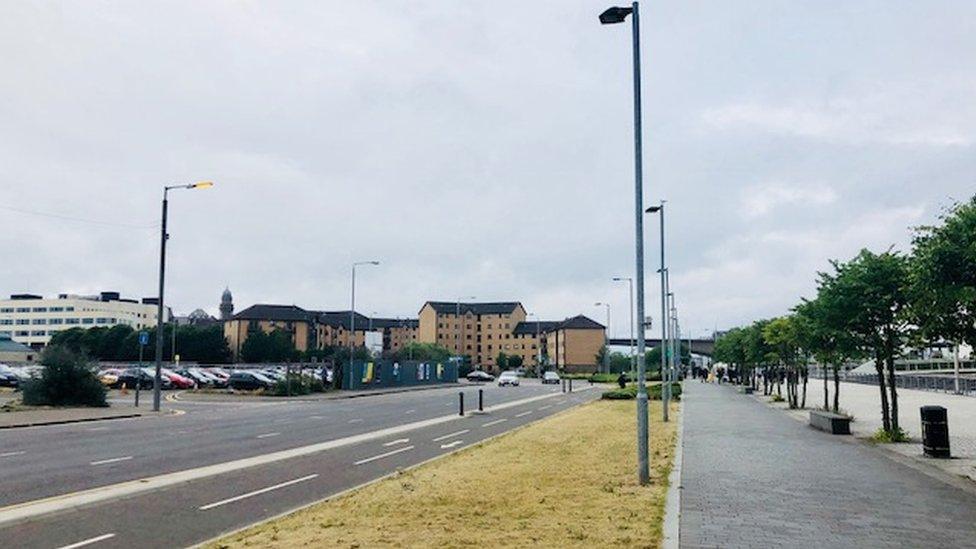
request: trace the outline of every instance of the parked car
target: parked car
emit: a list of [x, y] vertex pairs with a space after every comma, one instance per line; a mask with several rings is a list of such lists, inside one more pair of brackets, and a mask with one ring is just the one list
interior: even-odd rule
[[178, 374], [172, 370], [163, 368], [161, 372], [163, 377], [165, 377], [169, 379], [174, 387], [178, 389], [193, 389], [196, 385], [195, 381], [190, 378]]
[[0, 386], [12, 387], [16, 388], [20, 386], [20, 377], [11, 367], [4, 365], [0, 365]]
[[490, 382], [495, 380], [494, 376], [483, 371], [475, 370], [466, 375], [466, 380], [474, 382]]
[[501, 373], [498, 379], [498, 386], [520, 386], [520, 379], [515, 371], [506, 371]]
[[559, 384], [561, 380], [560, 376], [556, 372], [552, 371], [544, 372], [542, 379], [542, 384]]
[[236, 390], [247, 390], [268, 389], [274, 386], [276, 382], [258, 372], [238, 371], [231, 374], [228, 381], [229, 387]]
[[135, 389], [137, 385], [143, 389], [149, 389], [153, 388], [154, 382], [154, 375], [146, 368], [141, 369], [137, 368], [130, 368], [118, 374], [115, 381], [111, 386], [114, 388], [120, 388], [124, 385], [127, 389]]
[[124, 371], [118, 368], [109, 368], [101, 370], [96, 375], [104, 386], [111, 387], [117, 383], [119, 375]]

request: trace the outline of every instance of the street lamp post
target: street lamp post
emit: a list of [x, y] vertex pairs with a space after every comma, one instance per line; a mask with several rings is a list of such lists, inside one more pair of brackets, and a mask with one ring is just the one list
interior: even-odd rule
[[609, 353], [610, 355], [609, 343], [611, 331], [611, 305], [607, 302], [596, 302], [595, 306], [606, 306], [606, 322], [605, 345], [605, 350], [603, 360], [603, 369], [606, 370], [606, 373], [610, 373], [609, 364]]
[[[380, 265], [379, 261], [361, 261], [352, 263], [351, 276], [351, 297], [350, 320], [350, 331], [348, 335], [349, 339], [349, 358], [350, 362], [349, 367], [352, 368], [354, 356], [355, 340], [355, 289], [356, 267], [362, 265]], [[365, 337], [364, 342], [365, 345]]]
[[[640, 72], [639, 5], [635, 0], [630, 7], [610, 7], [599, 16], [601, 24], [615, 24], [624, 22], [627, 15], [631, 15], [632, 39], [634, 123], [635, 199], [635, 250], [637, 298], [637, 317], [644, 319], [644, 264], [642, 181], [641, 83]], [[645, 383], [645, 346], [644, 329], [638, 332], [637, 345], [638, 388], [637, 403], [637, 426], [638, 478], [641, 485], [649, 484], [647, 395]]]
[[160, 256], [158, 290], [155, 361], [155, 367], [153, 399], [153, 411], [159, 411], [161, 396], [161, 372], [164, 337], [163, 331], [165, 262], [166, 256], [166, 244], [168, 239], [167, 228], [168, 202], [168, 191], [179, 189], [205, 189], [213, 186], [212, 182], [207, 181], [184, 185], [165, 186], [162, 203]]
[[535, 317], [536, 329], [536, 338], [535, 338], [537, 349], [536, 357], [535, 370], [537, 375], [541, 375], [541, 353], [542, 347], [540, 339], [540, 321], [538, 315], [535, 313], [528, 313], [526, 317]]
[[631, 369], [633, 373], [636, 369], [636, 356], [634, 346], [635, 346], [634, 333], [634, 313], [633, 309], [634, 305], [633, 300], [633, 277], [614, 277], [613, 281], [627, 281], [629, 284], [629, 295], [630, 317], [630, 337]]
[[668, 335], [670, 322], [668, 315], [667, 297], [669, 292], [668, 285], [668, 270], [666, 266], [665, 251], [666, 247], [665, 232], [665, 201], [661, 200], [659, 205], [648, 207], [644, 213], [659, 213], [660, 229], [660, 267], [659, 271], [661, 282], [661, 336], [659, 348], [661, 352], [660, 368], [662, 383], [663, 420], [668, 422], [668, 410], [667, 405], [670, 389], [670, 384], [666, 374], [666, 350], [670, 350]]

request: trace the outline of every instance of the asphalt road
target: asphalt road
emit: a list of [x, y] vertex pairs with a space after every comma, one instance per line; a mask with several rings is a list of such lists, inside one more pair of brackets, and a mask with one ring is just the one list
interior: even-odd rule
[[[599, 396], [580, 382], [575, 393], [562, 395], [559, 386], [543, 386], [529, 379], [518, 389], [483, 385], [488, 413], [474, 416], [478, 387], [459, 387], [344, 400], [308, 402], [183, 402], [170, 404], [186, 413], [176, 416], [21, 429], [0, 433], [0, 546], [35, 547], [95, 546], [100, 547], [180, 547], [197, 543], [373, 480], [391, 472], [458, 449]], [[36, 501], [48, 497], [55, 507], [82, 504], [69, 510], [43, 514]], [[467, 416], [457, 417], [458, 393], [464, 391]], [[94, 489], [95, 502], [77, 492]], [[30, 518], [12, 520], [18, 511]]]

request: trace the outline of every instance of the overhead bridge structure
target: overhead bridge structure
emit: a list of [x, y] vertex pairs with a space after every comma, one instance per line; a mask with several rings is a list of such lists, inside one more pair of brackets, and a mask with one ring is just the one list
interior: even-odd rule
[[[713, 338], [703, 339], [682, 339], [683, 344], [690, 345], [691, 353], [700, 355], [709, 356], [713, 355], [715, 342]], [[632, 344], [630, 339], [611, 338], [609, 341], [610, 346], [628, 347]], [[660, 338], [648, 338], [644, 340], [648, 349], [660, 346]]]

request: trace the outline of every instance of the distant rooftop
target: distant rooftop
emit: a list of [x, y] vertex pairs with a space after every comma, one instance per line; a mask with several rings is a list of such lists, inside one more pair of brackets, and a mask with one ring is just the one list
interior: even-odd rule
[[509, 314], [522, 305], [518, 302], [492, 302], [470, 303], [463, 302], [459, 303], [455, 302], [428, 301], [425, 305], [429, 305], [439, 314], [455, 314], [459, 309], [461, 314], [471, 313], [476, 315], [493, 314]]

